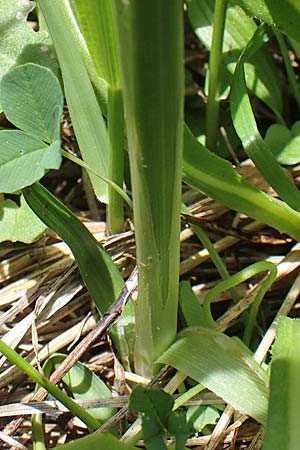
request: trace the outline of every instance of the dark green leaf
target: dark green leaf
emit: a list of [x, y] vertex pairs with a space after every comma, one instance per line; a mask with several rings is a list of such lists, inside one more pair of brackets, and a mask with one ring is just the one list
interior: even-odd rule
[[155, 388], [148, 388], [141, 385], [137, 385], [134, 389], [130, 397], [129, 409], [135, 411], [140, 412], [147, 416], [157, 420], [161, 425], [162, 427], [166, 427], [167, 422], [167, 418], [171, 411], [174, 404], [172, 396], [161, 389]]
[[145, 444], [147, 450], [168, 450], [164, 441], [164, 428], [152, 417], [145, 415], [142, 419], [143, 437]]
[[185, 444], [190, 432], [189, 428], [186, 421], [186, 413], [182, 410], [177, 410], [179, 411], [174, 411], [168, 416], [168, 420], [167, 427], [169, 433], [173, 436], [175, 436], [175, 450], [181, 450], [185, 448]]
[[[35, 184], [24, 190], [24, 196], [26, 201], [32, 209], [47, 226], [54, 231], [65, 241], [72, 251], [77, 263], [84, 281], [100, 313], [104, 314], [112, 303], [116, 300], [124, 284], [123, 280], [116, 266], [108, 254], [76, 216], [46, 189], [36, 182]], [[129, 354], [132, 349], [128, 348], [132, 344], [134, 329], [134, 324], [133, 303], [129, 302], [117, 324], [112, 328], [110, 332], [119, 351], [125, 365], [128, 365]]]

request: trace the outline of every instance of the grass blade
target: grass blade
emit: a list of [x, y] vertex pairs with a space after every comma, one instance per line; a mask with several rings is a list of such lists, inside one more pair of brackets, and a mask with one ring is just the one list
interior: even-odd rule
[[[81, 54], [81, 50], [78, 41], [80, 32], [71, 9], [67, 0], [53, 0], [50, 2], [46, 0], [39, 0], [39, 5], [46, 22], [53, 41], [60, 65], [63, 77], [64, 87], [69, 110], [76, 137], [78, 141], [81, 153], [84, 160], [88, 166], [95, 168], [106, 177], [108, 177], [108, 172], [109, 144], [108, 135], [97, 99]], [[107, 203], [107, 185], [100, 179], [89, 173], [92, 185], [99, 200]]]
[[[24, 196], [26, 201], [30, 207], [46, 225], [58, 234], [68, 245], [73, 253], [84, 281], [100, 313], [104, 314], [111, 304], [117, 299], [118, 295], [124, 284], [123, 280], [116, 266], [110, 257], [87, 229], [71, 211], [67, 208], [46, 189], [41, 185], [36, 183], [23, 191]], [[115, 325], [110, 332], [119, 351], [124, 360], [128, 359], [128, 352], [126, 339], [126, 335], [128, 342], [132, 341], [133, 324], [134, 320], [133, 315], [133, 305], [129, 302], [125, 308], [122, 317], [126, 317], [127, 321], [127, 325], [122, 328], [121, 324]]]
[[266, 26], [259, 27], [243, 53], [236, 68], [230, 98], [232, 118], [237, 133], [242, 141], [243, 147], [258, 169], [264, 177], [286, 203], [297, 211], [300, 211], [300, 193], [291, 180], [286, 175], [273, 154], [262, 139], [257, 127], [247, 91], [245, 82], [244, 67], [244, 62], [266, 41]]
[[184, 145], [183, 178], [186, 183], [232, 209], [243, 213], [290, 235], [298, 240], [300, 237], [300, 214], [281, 201], [269, 196], [253, 186], [237, 173], [229, 162], [217, 156], [208, 150], [199, 143], [186, 126], [184, 132]]
[[179, 334], [179, 339], [159, 358], [159, 362], [171, 365], [214, 392], [235, 408], [262, 423], [266, 423], [268, 399], [268, 377], [261, 367], [257, 364], [250, 353], [240, 344], [219, 331], [204, 327], [192, 327]]
[[[97, 0], [76, 0], [75, 2], [78, 21], [81, 29], [84, 35], [98, 75], [106, 81], [108, 85], [108, 106], [107, 113], [110, 148], [109, 169], [110, 179], [122, 187], [123, 183], [124, 161], [124, 118], [122, 94], [120, 87], [120, 80], [119, 57], [115, 19], [113, 2], [110, 0], [103, 0], [100, 2]], [[124, 226], [123, 207], [123, 202], [119, 195], [112, 189], [109, 188], [108, 192], [109, 196], [108, 205], [108, 220], [109, 228], [112, 233], [117, 233], [122, 231]]]
[[121, 66], [133, 195], [138, 267], [139, 271], [139, 299], [136, 310], [137, 335], [136, 354], [136, 370], [150, 377], [153, 373], [153, 363], [175, 338], [177, 322], [179, 256], [179, 226], [181, 183], [182, 150], [183, 102], [183, 29], [182, 2], [178, 0], [170, 2], [135, 0], [128, 2], [116, 0], [117, 18], [121, 59]]
[[299, 427], [300, 405], [299, 375], [300, 371], [300, 350], [299, 346], [300, 332], [300, 321], [283, 317], [278, 319], [278, 328], [277, 337], [273, 348], [272, 355], [270, 387], [270, 395], [268, 417], [263, 450], [299, 450]]

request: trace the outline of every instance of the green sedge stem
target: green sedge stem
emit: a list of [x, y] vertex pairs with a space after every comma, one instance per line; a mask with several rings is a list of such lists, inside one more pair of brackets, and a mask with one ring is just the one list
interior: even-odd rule
[[[123, 184], [124, 166], [124, 117], [122, 93], [121, 89], [116, 89], [109, 87], [108, 92], [108, 129], [110, 145], [110, 159], [109, 174], [112, 181], [122, 189]], [[109, 189], [108, 193], [109, 197], [108, 208], [108, 219], [109, 229], [112, 234], [123, 232], [124, 222], [123, 201], [113, 186], [109, 185]]]
[[220, 72], [222, 59], [222, 50], [225, 25], [227, 0], [216, 0], [215, 3], [213, 28], [213, 32], [211, 49], [209, 61], [209, 78], [208, 95], [206, 119], [206, 147], [211, 150], [214, 150], [217, 142], [218, 131], [219, 113], [220, 76]]
[[86, 411], [78, 405], [45, 377], [37, 370], [27, 361], [19, 355], [16, 351], [11, 348], [0, 339], [0, 352], [13, 364], [23, 371], [26, 375], [32, 379], [51, 394], [67, 408], [72, 412], [72, 414], [80, 418], [90, 429], [94, 431], [98, 429], [101, 424], [98, 420], [93, 417]]
[[121, 187], [111, 180], [105, 177], [88, 166], [84, 161], [72, 154], [62, 149], [61, 148], [62, 155], [66, 158], [83, 168], [88, 171], [92, 173], [96, 176], [100, 178], [110, 186], [119, 194], [132, 210], [133, 207], [133, 203], [130, 197], [125, 193]]
[[217, 295], [238, 285], [252, 277], [262, 272], [268, 271], [269, 273], [267, 277], [263, 281], [258, 292], [255, 300], [251, 307], [249, 317], [248, 315], [244, 335], [244, 340], [247, 345], [250, 341], [255, 322], [258, 309], [261, 302], [265, 294], [275, 280], [277, 272], [276, 266], [272, 263], [267, 261], [261, 261], [251, 265], [229, 278], [229, 279], [222, 282], [209, 291], [204, 300], [203, 306], [206, 319], [208, 323], [211, 327], [216, 328], [216, 323], [213, 318], [211, 312], [211, 303]]
[[32, 436], [33, 450], [47, 450], [45, 443], [44, 434], [44, 429], [43, 425], [42, 414], [34, 414], [32, 417]]
[[293, 92], [293, 94], [298, 104], [299, 110], [300, 108], [300, 94], [298, 84], [295, 75], [288, 52], [287, 48], [283, 35], [274, 28], [274, 35], [276, 36], [285, 65], [289, 82]]

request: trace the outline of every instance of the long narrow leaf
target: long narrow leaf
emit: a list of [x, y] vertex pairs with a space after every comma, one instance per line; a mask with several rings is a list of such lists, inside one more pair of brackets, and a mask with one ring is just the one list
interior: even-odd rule
[[[98, 75], [106, 81], [108, 85], [108, 106], [107, 111], [110, 148], [109, 168], [110, 178], [121, 187], [123, 186], [124, 156], [124, 118], [122, 94], [120, 86], [120, 80], [119, 57], [113, 1], [109, 0], [75, 0], [76, 16], [82, 31], [84, 35]], [[108, 220], [109, 228], [112, 233], [117, 233], [122, 231], [124, 226], [123, 207], [123, 202], [119, 195], [109, 187], [108, 214]]]
[[236, 68], [235, 74], [230, 96], [232, 116], [235, 128], [249, 157], [253, 160], [257, 168], [269, 183], [286, 203], [297, 211], [300, 211], [300, 193], [293, 183], [286, 175], [273, 154], [262, 139], [257, 127], [247, 91], [244, 74], [244, 62], [266, 41], [266, 30], [265, 26], [261, 26], [256, 32], [243, 53]]
[[263, 450], [299, 450], [299, 427], [300, 405], [299, 375], [300, 373], [300, 349], [299, 345], [300, 333], [300, 321], [284, 317], [278, 319], [278, 331], [272, 354], [269, 407], [267, 424]]
[[292, 236], [298, 240], [300, 237], [300, 214], [292, 209], [287, 204], [269, 196], [253, 186], [237, 173], [229, 162], [215, 155], [200, 144], [193, 136], [189, 129], [185, 126], [184, 135], [184, 150], [183, 173], [184, 181], [191, 186], [199, 190], [228, 207], [254, 218]]
[[136, 359], [138, 372], [148, 375], [153, 375], [153, 362], [175, 338], [177, 322], [179, 256], [179, 222], [181, 187], [183, 104], [183, 27], [182, 4], [181, 0], [163, 1], [134, 0], [129, 2], [116, 0], [122, 77], [133, 195], [137, 251], [137, 259], [139, 270], [139, 299], [136, 311], [137, 333]]
[[[39, 0], [39, 5], [43, 14], [52, 38], [62, 71], [65, 93], [72, 122], [79, 145], [82, 156], [87, 165], [94, 168], [106, 177], [108, 177], [109, 142], [107, 132], [98, 102], [86, 68], [83, 61], [78, 43], [80, 32], [75, 20], [71, 9], [67, 0]], [[107, 186], [102, 180], [90, 173], [89, 175], [97, 197], [102, 201], [107, 202]]]
[[[116, 266], [110, 257], [87, 229], [71, 211], [67, 208], [46, 189], [41, 185], [36, 183], [23, 191], [24, 196], [26, 201], [31, 208], [45, 224], [59, 235], [68, 245], [73, 253], [81, 273], [83, 279], [100, 313], [103, 315], [109, 307], [117, 298], [123, 285], [123, 280]], [[124, 360], [128, 357], [128, 352], [126, 338], [127, 337], [128, 342], [132, 342], [133, 312], [133, 306], [130, 302], [123, 313], [124, 323], [123, 329], [122, 318], [117, 325], [111, 329], [111, 334]]]

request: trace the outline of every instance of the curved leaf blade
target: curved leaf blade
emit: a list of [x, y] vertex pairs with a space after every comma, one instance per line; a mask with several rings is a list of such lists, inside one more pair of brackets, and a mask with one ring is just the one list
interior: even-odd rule
[[[112, 398], [112, 393], [103, 381], [95, 373], [90, 370], [83, 363], [77, 362], [67, 373], [63, 378], [63, 381], [68, 387], [76, 400], [93, 400], [97, 398]], [[102, 423], [108, 420], [116, 411], [116, 409], [111, 407], [100, 407], [96, 408], [89, 408], [88, 412]], [[48, 377], [52, 368], [57, 369], [67, 356], [63, 354], [53, 354], [46, 361], [43, 368]]]
[[244, 148], [248, 155], [253, 161], [258, 169], [264, 177], [286, 203], [297, 211], [300, 211], [300, 193], [294, 184], [286, 175], [270, 149], [266, 145], [258, 131], [255, 119], [250, 102], [246, 87], [244, 75], [244, 63], [266, 40], [265, 26], [259, 27], [243, 53], [236, 68], [230, 96], [231, 112], [233, 121], [236, 131], [240, 138]]
[[254, 3], [253, 0], [230, 0], [233, 2], [238, 4], [245, 9], [248, 15], [257, 18], [270, 25], [276, 27], [292, 38], [298, 41], [300, 40], [300, 30], [299, 26], [300, 18], [300, 4], [298, 0], [284, 0], [284, 8], [282, 0], [256, 0]]
[[[89, 292], [102, 316], [109, 307], [117, 298], [124, 285], [124, 282], [115, 264], [112, 260], [110, 256], [96, 240], [94, 237], [75, 215], [44, 187], [38, 183], [36, 183], [30, 187], [23, 190], [24, 197], [29, 206], [46, 225], [60, 236], [67, 244], [73, 253], [79, 268], [80, 272]], [[117, 347], [125, 365], [127, 366], [131, 355], [134, 338], [134, 321], [133, 302], [129, 301], [126, 306], [121, 317], [115, 326], [111, 328], [110, 333]]]
[[268, 400], [268, 379], [266, 374], [244, 347], [221, 332], [208, 328], [195, 327], [187, 329], [179, 335], [179, 339], [159, 358], [158, 362], [170, 365], [194, 379], [221, 397], [236, 409], [254, 418], [261, 423], [266, 423]]
[[197, 141], [187, 127], [185, 127], [184, 134], [184, 147], [183, 178], [186, 183], [232, 209], [243, 213], [275, 228], [281, 231], [299, 239], [300, 235], [300, 214], [281, 201], [269, 196], [253, 186], [237, 173], [229, 162], [219, 157], [208, 150]]

